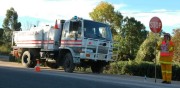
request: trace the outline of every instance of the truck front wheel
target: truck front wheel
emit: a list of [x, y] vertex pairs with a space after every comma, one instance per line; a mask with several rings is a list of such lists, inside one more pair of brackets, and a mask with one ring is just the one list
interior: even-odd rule
[[29, 51], [25, 51], [22, 56], [22, 61], [21, 61], [23, 66], [27, 67], [28, 68], [34, 68], [36, 64], [36, 62], [32, 60], [32, 56]]
[[64, 58], [65, 62], [64, 60], [64, 70], [65, 72], [69, 72], [72, 73], [74, 71], [75, 65], [73, 62], [73, 58], [71, 54], [72, 53], [67, 53]]

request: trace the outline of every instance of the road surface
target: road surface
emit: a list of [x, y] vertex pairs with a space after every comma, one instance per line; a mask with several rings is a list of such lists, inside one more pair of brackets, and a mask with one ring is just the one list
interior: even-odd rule
[[180, 82], [175, 81], [174, 80], [172, 84], [163, 84], [159, 82], [162, 81], [158, 79], [156, 84], [155, 82], [154, 84], [154, 79], [148, 78], [146, 79], [148, 80], [144, 80], [144, 77], [133, 76], [119, 75], [112, 75], [100, 74], [84, 73], [76, 72], [72, 73], [68, 73], [58, 70], [53, 70], [48, 68], [44, 68], [40, 69], [43, 71], [39, 72], [35, 72], [33, 68], [32, 69], [21, 67], [23, 66], [19, 63], [15, 63], [3, 61], [0, 61], [0, 88], [180, 88]]

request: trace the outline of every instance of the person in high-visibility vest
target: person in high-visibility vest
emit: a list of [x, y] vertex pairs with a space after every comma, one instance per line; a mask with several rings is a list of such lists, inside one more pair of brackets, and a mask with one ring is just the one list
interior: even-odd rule
[[163, 80], [162, 83], [164, 83], [171, 84], [172, 74], [172, 61], [173, 57], [174, 45], [172, 41], [171, 42], [171, 37], [169, 33], [165, 33], [164, 36], [164, 38], [162, 42], [160, 42], [162, 43], [158, 45], [157, 49], [160, 50], [160, 57], [159, 61], [161, 65], [162, 79]]

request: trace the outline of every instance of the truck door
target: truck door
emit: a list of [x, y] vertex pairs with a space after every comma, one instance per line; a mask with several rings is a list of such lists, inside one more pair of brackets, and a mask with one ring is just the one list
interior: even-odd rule
[[81, 37], [81, 33], [82, 29], [81, 24], [82, 22], [78, 20], [79, 21], [70, 21], [70, 25], [69, 28], [70, 26], [69, 31], [69, 36], [71, 39], [72, 40], [77, 40]]
[[80, 45], [76, 43], [81, 43], [80, 39], [81, 41], [82, 27], [82, 22], [78, 20], [76, 21], [77, 20], [73, 21], [75, 20], [69, 20], [71, 21], [67, 21], [64, 23], [64, 27], [62, 32], [61, 45], [66, 46], [71, 46]]
[[66, 21], [64, 24], [63, 28], [62, 29], [62, 34], [61, 38], [60, 42], [61, 40], [61, 45], [66, 46], [66, 44], [67, 40], [66, 42], [68, 34], [69, 33], [69, 29], [70, 21]]

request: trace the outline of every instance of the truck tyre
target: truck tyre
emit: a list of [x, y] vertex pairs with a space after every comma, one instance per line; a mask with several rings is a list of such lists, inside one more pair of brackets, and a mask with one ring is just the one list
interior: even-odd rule
[[32, 60], [32, 56], [29, 51], [25, 51], [22, 56], [22, 60], [21, 61], [22, 65], [28, 68], [34, 68], [36, 64], [36, 63], [37, 62]]
[[73, 58], [71, 54], [72, 53], [67, 53], [64, 58], [65, 62], [64, 60], [64, 64], [63, 67], [64, 65], [64, 70], [65, 72], [69, 72], [72, 73], [74, 71], [75, 65], [73, 62]]
[[95, 63], [91, 65], [91, 69], [93, 73], [95, 73], [99, 74], [103, 72], [103, 67], [105, 67], [101, 64], [97, 62], [93, 62]]

